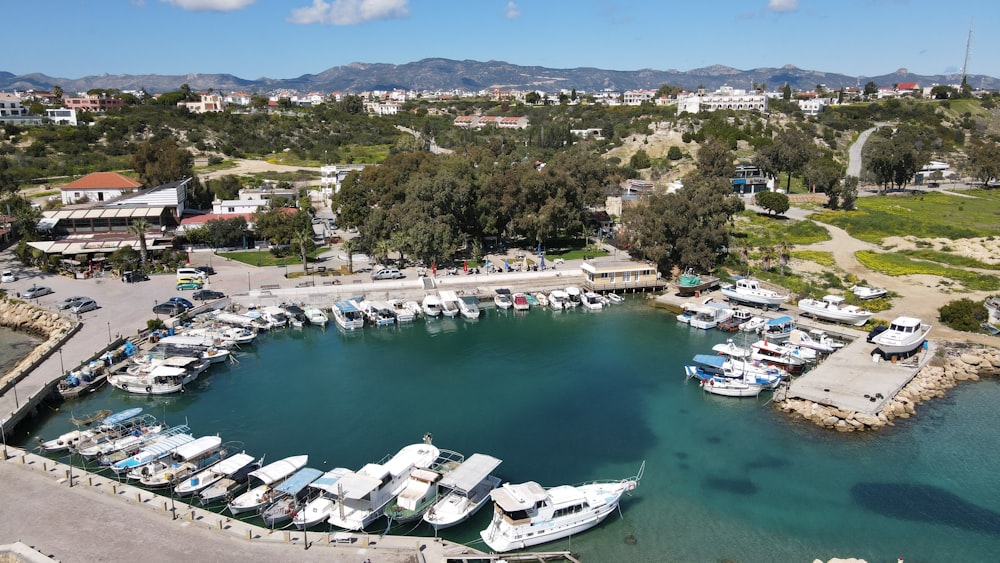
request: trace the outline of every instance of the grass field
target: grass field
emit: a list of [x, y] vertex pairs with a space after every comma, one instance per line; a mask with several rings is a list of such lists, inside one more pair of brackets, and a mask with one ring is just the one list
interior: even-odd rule
[[748, 210], [740, 214], [736, 219], [733, 231], [733, 246], [756, 248], [763, 246], [775, 246], [784, 242], [793, 245], [805, 245], [825, 241], [830, 239], [829, 233], [821, 226], [810, 220], [798, 221], [793, 221], [778, 217], [764, 215]]
[[[297, 254], [280, 257], [276, 256], [268, 251], [245, 250], [247, 251], [221, 252], [217, 256], [244, 263], [248, 265], [263, 267], [284, 266], [293, 267], [297, 266], [301, 268], [302, 264], [300, 258]], [[325, 248], [318, 248], [307, 255], [307, 260], [310, 262], [314, 261], [319, 252], [327, 250]]]
[[868, 251], [862, 251], [855, 254], [862, 265], [871, 270], [894, 276], [922, 274], [938, 276], [952, 280], [971, 290], [982, 291], [995, 291], [1000, 289], [1000, 278], [994, 275], [980, 274], [923, 260], [917, 260], [898, 253], [880, 253]]

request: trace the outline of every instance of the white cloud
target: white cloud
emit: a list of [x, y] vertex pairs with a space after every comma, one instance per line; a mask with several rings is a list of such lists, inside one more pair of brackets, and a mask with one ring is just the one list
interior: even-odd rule
[[767, 10], [771, 12], [791, 12], [798, 9], [798, 0], [769, 0], [768, 6]]
[[254, 3], [257, 0], [160, 0], [160, 1], [191, 11], [207, 11], [226, 12], [238, 10], [245, 8]]
[[506, 18], [511, 20], [516, 19], [521, 15], [521, 11], [517, 5], [514, 1], [509, 1], [505, 8], [505, 12]]
[[347, 25], [352, 25], [374, 20], [382, 20], [404, 18], [410, 14], [407, 4], [409, 0], [333, 0], [329, 2], [322, 0], [314, 0], [311, 7], [294, 9], [289, 18], [290, 22], [298, 24]]

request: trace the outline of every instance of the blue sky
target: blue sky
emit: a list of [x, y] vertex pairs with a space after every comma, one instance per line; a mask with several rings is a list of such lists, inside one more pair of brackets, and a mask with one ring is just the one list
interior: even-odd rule
[[[626, 70], [645, 68], [687, 70], [717, 64], [743, 69], [787, 65], [860, 77], [891, 73], [902, 67], [916, 74], [958, 73], [962, 67], [970, 23], [975, 27], [968, 73], [1000, 77], [1000, 36], [993, 28], [1000, 19], [1000, 3], [989, 0], [609, 0], [35, 0], [27, 10], [15, 10], [25, 24], [4, 25], [4, 43], [9, 47], [0, 70], [21, 74], [38, 72], [62, 79], [104, 74], [148, 74], [229, 73], [244, 78], [291, 78], [354, 62], [401, 64], [429, 57], [501, 61], [558, 68], [581, 67]], [[0, 7], [9, 19], [13, 0], [0, 0]]]

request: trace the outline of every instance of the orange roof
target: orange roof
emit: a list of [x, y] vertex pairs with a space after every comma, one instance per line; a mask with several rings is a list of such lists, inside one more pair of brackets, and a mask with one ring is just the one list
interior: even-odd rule
[[135, 189], [139, 188], [143, 185], [138, 181], [113, 172], [97, 172], [89, 174], [62, 187], [61, 190], [86, 189]]

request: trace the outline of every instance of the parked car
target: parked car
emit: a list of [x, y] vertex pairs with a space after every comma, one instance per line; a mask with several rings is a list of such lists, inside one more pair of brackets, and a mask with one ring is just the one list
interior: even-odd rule
[[74, 306], [79, 300], [90, 299], [83, 296], [74, 296], [72, 297], [68, 297], [60, 301], [56, 305], [59, 310], [69, 309]]
[[187, 309], [194, 308], [194, 304], [190, 301], [182, 297], [177, 296], [169, 298], [168, 302], [177, 303], [181, 305]]
[[0, 283], [8, 283], [17, 281], [17, 276], [10, 270], [4, 270], [0, 275]]
[[141, 272], [131, 271], [127, 271], [123, 273], [122, 278], [123, 282], [128, 283], [135, 283], [141, 281], [145, 281], [149, 280], [149, 276]]
[[196, 270], [210, 276], [216, 274], [216, 272], [212, 266], [206, 265], [195, 266]]
[[187, 309], [178, 303], [168, 302], [164, 302], [155, 305], [152, 310], [156, 314], [162, 314], [170, 316], [176, 316], [186, 311]]
[[175, 289], [179, 291], [188, 290], [200, 290], [203, 286], [202, 281], [190, 278], [185, 279], [179, 279], [175, 287]]
[[178, 280], [178, 284], [182, 278], [195, 278], [203, 281], [207, 279], [209, 274], [196, 268], [185, 267], [177, 269], [176, 273]]
[[92, 299], [84, 297], [77, 301], [74, 305], [69, 308], [70, 313], [77, 315], [89, 311], [96, 310], [98, 307], [97, 303]]
[[371, 274], [372, 279], [375, 280], [400, 279], [406, 276], [396, 268], [381, 268]]
[[211, 290], [207, 289], [203, 289], [197, 291], [192, 295], [193, 299], [203, 301], [219, 299], [226, 297], [224, 293], [220, 291]]
[[34, 285], [23, 293], [22, 292], [22, 297], [29, 299], [37, 298], [46, 295], [54, 293], [50, 287]]

